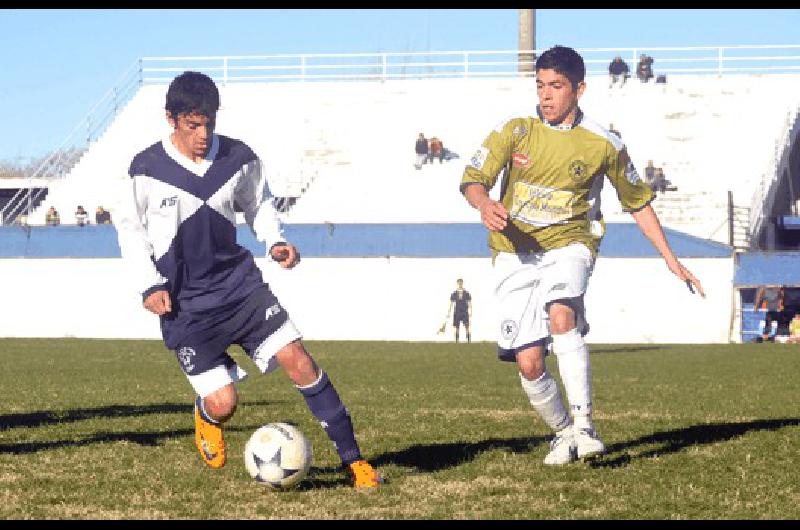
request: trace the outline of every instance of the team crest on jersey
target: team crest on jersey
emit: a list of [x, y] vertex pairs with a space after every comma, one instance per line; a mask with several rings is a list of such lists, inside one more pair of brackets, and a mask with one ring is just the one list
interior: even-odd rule
[[191, 347], [183, 347], [178, 350], [177, 355], [178, 359], [181, 363], [183, 365], [184, 371], [189, 372], [194, 368], [193, 362], [193, 358], [196, 353]]
[[588, 170], [586, 163], [582, 160], [575, 160], [570, 163], [569, 168], [569, 174], [572, 179], [576, 181], [580, 181], [586, 178]]
[[512, 133], [513, 135], [518, 136], [524, 136], [527, 132], [527, 128], [523, 125], [518, 125], [513, 128]]
[[526, 168], [530, 166], [530, 161], [528, 157], [524, 154], [520, 153], [513, 153], [512, 156], [513, 166], [515, 167]]
[[488, 155], [488, 149], [481, 147], [473, 154], [470, 160], [470, 164], [477, 169], [482, 169]]
[[517, 323], [513, 320], [507, 319], [502, 322], [501, 327], [501, 335], [504, 340], [513, 340], [517, 336], [519, 329]]

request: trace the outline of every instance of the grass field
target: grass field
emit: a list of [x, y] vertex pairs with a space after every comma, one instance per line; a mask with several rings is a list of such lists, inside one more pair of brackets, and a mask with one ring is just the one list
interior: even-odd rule
[[[513, 366], [496, 361], [493, 344], [307, 342], [308, 348], [327, 371], [352, 414], [363, 453], [384, 473], [387, 482], [381, 490], [362, 494], [346, 486], [334, 448], [282, 371], [260, 378], [253, 363], [238, 349], [232, 353], [252, 376], [239, 386], [241, 403], [226, 432], [230, 460], [223, 470], [206, 470], [193, 446], [192, 392], [172, 354], [157, 341], [0, 339], [2, 374], [0, 420], [0, 519], [246, 518], [377, 519], [800, 519], [800, 347], [775, 344], [719, 345], [593, 345], [592, 356], [596, 424], [610, 452], [596, 463], [549, 467], [542, 464], [550, 434], [526, 401]], [[250, 433], [264, 423], [281, 420], [294, 422], [311, 438], [315, 455], [311, 475], [296, 491], [273, 492], [252, 481], [244, 469], [241, 452]], [[555, 375], [554, 358], [547, 359]]]

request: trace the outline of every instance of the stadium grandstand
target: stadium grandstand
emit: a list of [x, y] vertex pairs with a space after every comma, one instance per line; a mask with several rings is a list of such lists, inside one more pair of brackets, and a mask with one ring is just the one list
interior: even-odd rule
[[[287, 232], [310, 262], [278, 282], [302, 307], [309, 338], [433, 340], [454, 278], [465, 276], [476, 297], [475, 340], [493, 340], [489, 287], [479, 283], [490, 267], [479, 218], [457, 191], [464, 165], [500, 117], [532, 113], [536, 103], [536, 87], [528, 69], [520, 68], [516, 51], [143, 58], [132, 66], [35, 174], [13, 194], [5, 193], [3, 225], [25, 224], [26, 231], [4, 229], [4, 257], [119, 259], [113, 227], [91, 227], [77, 238], [66, 226], [42, 228], [48, 206], [55, 206], [68, 226], [78, 203], [92, 212], [98, 204], [113, 212], [128, 187], [127, 169], [133, 155], [168, 133], [163, 106], [168, 81], [186, 69], [210, 74], [220, 86], [221, 103], [216, 132], [246, 141], [265, 162]], [[723, 342], [741, 340], [741, 301], [732, 295], [736, 253], [794, 246], [800, 182], [798, 162], [800, 46], [578, 50], [587, 60], [587, 88], [580, 105], [589, 117], [619, 131], [641, 175], [649, 159], [662, 168], [673, 186], [653, 203], [678, 255], [699, 261], [691, 267], [708, 286], [709, 301], [687, 300], [677, 293], [645, 240], [628, 231], [632, 219], [622, 210], [609, 184], [603, 189], [603, 211], [609, 227], [588, 297], [618, 298], [618, 306], [589, 318], [626, 319], [625, 329], [604, 323], [589, 340], [611, 342]], [[123, 287], [124, 273], [98, 272], [97, 292], [115, 296], [131, 315], [127, 329], [110, 325], [102, 336], [158, 337], [156, 327]], [[627, 274], [650, 275], [647, 285], [664, 304], [686, 307], [667, 324], [646, 321], [647, 315], [633, 315], [634, 297], [615, 290], [615, 283]], [[308, 310], [315, 300], [300, 287], [318, 292], [335, 284], [331, 298], [348, 297], [347, 286], [358, 286], [358, 333], [338, 322], [327, 323], [324, 311]], [[618, 54], [634, 65], [643, 52], [653, 57], [659, 82], [640, 83], [633, 77], [622, 87], [608, 88], [607, 64]], [[419, 133], [440, 138], [455, 158], [414, 169], [412, 144]], [[364, 316], [370, 308], [383, 307], [394, 289], [416, 293], [414, 302], [397, 308], [398, 315]], [[47, 336], [99, 336], [92, 326], [62, 323], [43, 333]], [[80, 259], [60, 263], [79, 277], [105, 265]], [[23, 324], [7, 336], [39, 336]], [[3, 266], [25, 276], [24, 267], [5, 259]], [[34, 283], [43, 287], [50, 281], [39, 278]], [[365, 275], [363, 258], [372, 259]]]

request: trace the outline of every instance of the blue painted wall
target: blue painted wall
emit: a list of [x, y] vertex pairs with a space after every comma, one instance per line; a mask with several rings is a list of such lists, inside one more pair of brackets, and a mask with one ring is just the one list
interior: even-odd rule
[[[304, 257], [379, 257], [384, 256], [441, 258], [446, 257], [489, 257], [486, 229], [479, 223], [373, 224], [324, 224], [290, 224], [283, 227], [286, 238], [298, 247]], [[73, 257], [78, 258], [115, 258], [120, 256], [115, 227], [111, 225], [90, 225], [82, 227], [69, 225], [54, 227], [0, 227], [0, 258], [30, 257], [35, 258]], [[657, 252], [633, 223], [610, 223], [600, 248], [601, 257], [658, 257]], [[678, 257], [729, 257], [732, 252], [729, 246], [666, 229], [667, 238]], [[238, 225], [237, 232], [238, 241], [258, 256], [266, 255], [265, 245], [257, 241], [247, 225]]]

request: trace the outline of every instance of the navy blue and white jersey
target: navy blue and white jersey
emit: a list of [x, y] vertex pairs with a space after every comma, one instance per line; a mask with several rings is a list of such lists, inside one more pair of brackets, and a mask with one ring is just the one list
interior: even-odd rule
[[450, 298], [451, 302], [454, 302], [454, 315], [468, 315], [468, 304], [471, 300], [471, 296], [469, 292], [465, 290], [457, 290], [452, 293]]
[[123, 257], [130, 267], [130, 280], [144, 297], [159, 289], [168, 289], [173, 303], [173, 311], [200, 313], [241, 301], [264, 283], [261, 272], [255, 264], [252, 254], [236, 242], [235, 205], [244, 212], [245, 219], [259, 241], [265, 242], [268, 248], [283, 239], [281, 227], [271, 200], [271, 195], [260, 161], [244, 142], [214, 134], [207, 157], [198, 164], [180, 153], [168, 137], [137, 154], [130, 165], [129, 174], [132, 180], [132, 194], [122, 206], [117, 226], [119, 242]]

